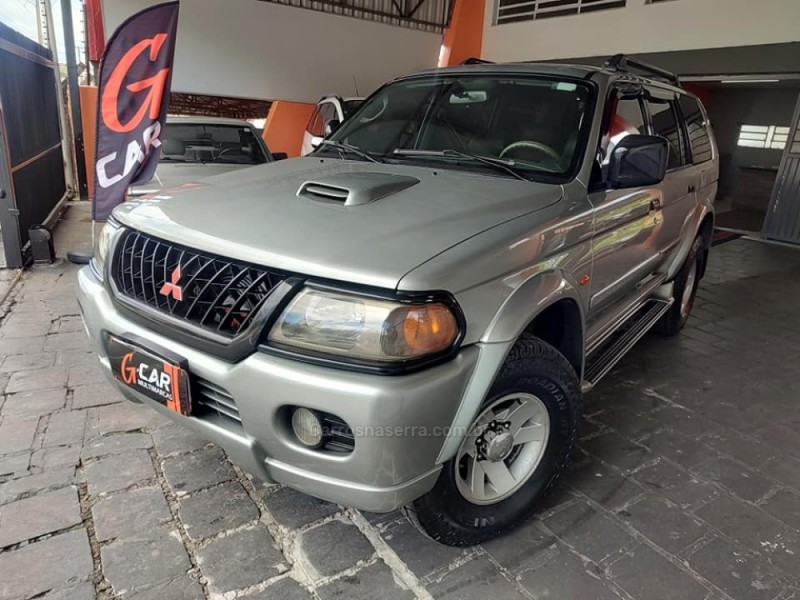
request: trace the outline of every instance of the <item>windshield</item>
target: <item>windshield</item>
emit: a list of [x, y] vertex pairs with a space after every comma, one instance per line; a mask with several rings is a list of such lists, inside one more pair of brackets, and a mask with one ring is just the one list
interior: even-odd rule
[[245, 126], [192, 123], [167, 123], [162, 138], [161, 162], [238, 164], [243, 165], [255, 165], [267, 162], [267, 158], [262, 146], [251, 128]]
[[[371, 97], [331, 136], [331, 140], [355, 146], [377, 158], [385, 160], [434, 162], [442, 166], [485, 170], [488, 165], [453, 152], [509, 161], [518, 171], [533, 175], [537, 173], [563, 177], [572, 171], [581, 150], [582, 134], [588, 123], [593, 88], [581, 80], [561, 80], [535, 76], [486, 75], [482, 74], [404, 80], [388, 85]], [[317, 153], [336, 157], [340, 149], [324, 144]]]

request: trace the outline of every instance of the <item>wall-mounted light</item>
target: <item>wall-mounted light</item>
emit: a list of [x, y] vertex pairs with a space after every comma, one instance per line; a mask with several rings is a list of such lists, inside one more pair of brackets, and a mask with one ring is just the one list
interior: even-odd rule
[[778, 79], [734, 79], [730, 80], [724, 80], [720, 83], [725, 84], [767, 84], [778, 83], [782, 80]]

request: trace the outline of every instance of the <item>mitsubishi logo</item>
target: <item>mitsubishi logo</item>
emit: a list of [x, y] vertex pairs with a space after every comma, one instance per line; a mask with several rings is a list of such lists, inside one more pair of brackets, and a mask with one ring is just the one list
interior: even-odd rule
[[171, 282], [165, 282], [160, 291], [160, 294], [166, 296], [171, 296], [175, 301], [182, 301], [182, 288], [177, 284], [181, 278], [181, 268], [179, 264], [173, 271], [171, 275]]

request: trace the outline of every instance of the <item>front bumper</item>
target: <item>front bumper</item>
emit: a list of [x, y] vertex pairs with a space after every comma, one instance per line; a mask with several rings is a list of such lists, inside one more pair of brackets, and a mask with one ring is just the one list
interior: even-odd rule
[[[284, 359], [257, 352], [236, 363], [227, 362], [170, 339], [123, 316], [115, 306], [107, 290], [87, 266], [78, 274], [78, 300], [89, 335], [108, 377], [128, 399], [148, 405], [224, 448], [233, 461], [266, 481], [274, 481], [327, 500], [373, 512], [387, 512], [408, 503], [430, 490], [439, 476], [442, 446], [456, 417], [481, 351], [479, 346], [466, 347], [451, 362], [404, 376], [384, 376], [350, 372]], [[102, 338], [104, 332], [120, 335], [134, 334], [187, 359], [191, 376], [202, 378], [228, 391], [235, 401], [242, 423], [213, 414], [200, 417], [184, 417], [114, 381]], [[301, 406], [334, 414], [344, 420], [355, 432], [355, 447], [348, 455], [309, 450], [296, 442], [284, 419], [286, 406]]]

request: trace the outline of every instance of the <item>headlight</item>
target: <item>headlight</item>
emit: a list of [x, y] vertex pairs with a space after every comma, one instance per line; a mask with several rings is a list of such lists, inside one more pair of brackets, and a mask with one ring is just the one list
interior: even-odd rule
[[458, 323], [451, 309], [445, 303], [407, 304], [381, 299], [305, 287], [289, 304], [271, 330], [269, 340], [278, 344], [312, 352], [364, 361], [383, 363], [402, 362], [440, 353], [452, 347], [459, 334]]
[[116, 221], [108, 220], [101, 230], [99, 235], [96, 240], [94, 256], [92, 260], [92, 265], [94, 273], [101, 279], [104, 277], [104, 267], [111, 243], [114, 237], [121, 227]]

